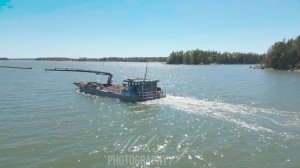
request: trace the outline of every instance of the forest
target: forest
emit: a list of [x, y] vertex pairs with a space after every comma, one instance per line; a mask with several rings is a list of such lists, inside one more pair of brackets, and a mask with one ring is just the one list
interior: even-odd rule
[[300, 34], [297, 38], [293, 39], [285, 40], [278, 42], [271, 46], [266, 55], [262, 61], [262, 64], [267, 68], [269, 68], [281, 70], [290, 70], [299, 69], [300, 67]]
[[289, 70], [300, 69], [300, 35], [294, 39], [284, 40], [274, 43], [265, 54], [264, 54], [233, 52], [232, 53], [228, 52], [207, 51], [199, 50], [200, 49], [185, 51], [178, 51], [170, 53], [170, 54], [167, 60], [168, 64], [225, 64], [261, 64], [263, 68], [270, 68], [280, 70]]
[[227, 52], [219, 53], [221, 52], [211, 51], [205, 51], [197, 49], [196, 50], [192, 50], [184, 52], [185, 51], [178, 51], [174, 52], [174, 51], [170, 54], [167, 60], [168, 65], [169, 64], [214, 64], [212, 63], [221, 64], [253, 64], [260, 63], [263, 57], [262, 55], [253, 53], [248, 53], [232, 52], [234, 53]]

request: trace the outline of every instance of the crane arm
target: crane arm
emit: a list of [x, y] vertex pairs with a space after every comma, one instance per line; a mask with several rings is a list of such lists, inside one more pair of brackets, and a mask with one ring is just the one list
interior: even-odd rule
[[107, 84], [110, 85], [112, 84], [112, 79], [113, 75], [111, 74], [112, 73], [99, 71], [91, 70], [76, 69], [74, 68], [45, 68], [45, 71], [63, 71], [76, 72], [80, 72], [95, 73], [97, 75], [108, 75], [108, 77]]

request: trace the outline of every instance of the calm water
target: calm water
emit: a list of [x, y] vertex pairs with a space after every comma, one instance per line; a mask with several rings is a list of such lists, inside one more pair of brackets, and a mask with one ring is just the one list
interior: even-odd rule
[[144, 73], [145, 63], [133, 63], [55, 62], [17, 61], [1, 61], [1, 65], [26, 66], [32, 66], [34, 70], [0, 69], [0, 167], [107, 167], [242, 167], [300, 167], [300, 73], [294, 72], [282, 72], [262, 70], [254, 70], [245, 65], [220, 65], [198, 66], [168, 65], [157, 63], [150, 63], [148, 78], [161, 80], [160, 85], [167, 90], [167, 98], [163, 99], [134, 104], [108, 98], [91, 96], [78, 93], [72, 82], [81, 80], [100, 81], [106, 79], [93, 74], [62, 72], [44, 72], [44, 67], [68, 67], [109, 71], [114, 74], [114, 82], [118, 83], [128, 77], [142, 77]]

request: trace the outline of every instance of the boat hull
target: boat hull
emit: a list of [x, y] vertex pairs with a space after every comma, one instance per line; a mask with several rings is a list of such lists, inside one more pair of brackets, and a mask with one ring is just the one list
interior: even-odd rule
[[96, 88], [86, 87], [79, 84], [81, 83], [74, 83], [75, 85], [79, 87], [79, 91], [82, 93], [99, 96], [109, 97], [113, 98], [117, 98], [123, 101], [132, 102], [139, 102], [156, 99], [162, 98], [167, 96], [163, 94], [161, 94], [155, 96], [149, 97], [145, 97], [137, 95], [132, 94], [130, 95], [123, 94], [105, 90], [106, 89], [102, 90]]

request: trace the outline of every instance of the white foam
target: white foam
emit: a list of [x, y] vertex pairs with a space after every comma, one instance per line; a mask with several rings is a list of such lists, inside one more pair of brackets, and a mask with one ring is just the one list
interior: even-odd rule
[[268, 128], [254, 121], [257, 119], [262, 119], [267, 121], [277, 126], [283, 127], [286, 126], [291, 126], [290, 122], [279, 121], [278, 118], [295, 118], [299, 118], [300, 113], [295, 112], [281, 111], [273, 109], [268, 109], [249, 106], [245, 105], [233, 104], [215, 101], [203, 100], [198, 99], [190, 97], [184, 97], [168, 95], [166, 98], [151, 101], [143, 102], [143, 104], [149, 104], [147, 105], [155, 104], [169, 106], [172, 108], [187, 112], [201, 115], [232, 123], [240, 127], [255, 131], [260, 131], [279, 134], [275, 132], [272, 128]]

